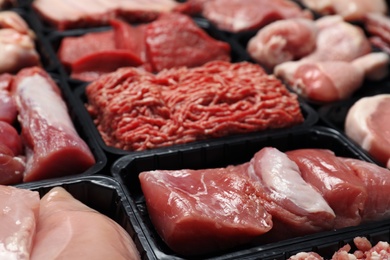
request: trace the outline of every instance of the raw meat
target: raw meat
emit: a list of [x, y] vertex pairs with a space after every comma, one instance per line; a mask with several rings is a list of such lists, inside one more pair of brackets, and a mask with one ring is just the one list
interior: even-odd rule
[[365, 28], [370, 36], [370, 41], [373, 45], [389, 54], [390, 54], [390, 19], [386, 15], [375, 13], [367, 13], [363, 23]]
[[118, 20], [110, 20], [114, 30], [96, 33], [90, 33], [80, 37], [70, 37], [63, 40], [58, 51], [58, 55], [62, 63], [70, 69], [72, 78], [87, 81], [92, 81], [107, 73], [112, 72], [121, 67], [136, 67], [141, 66], [148, 71], [157, 72], [162, 70], [180, 66], [194, 67], [202, 65], [208, 61], [219, 60], [230, 61], [230, 45], [224, 42], [213, 39], [194, 22], [190, 17], [180, 14], [163, 14], [155, 21], [145, 25], [133, 26]]
[[22, 155], [23, 151], [22, 141], [18, 133], [14, 127], [5, 122], [0, 121], [0, 184], [5, 185], [16, 184], [22, 182], [23, 175], [25, 168], [25, 160]]
[[201, 170], [179, 170], [165, 171], [161, 170], [142, 172], [139, 177], [146, 202], [149, 215], [157, 231], [170, 248], [181, 255], [199, 255], [216, 252], [249, 242], [258, 236], [270, 230], [272, 226], [271, 215], [266, 212], [261, 201], [256, 195], [256, 191], [250, 180], [246, 178], [244, 174], [238, 172], [245, 170], [245, 167], [237, 167], [232, 166], [225, 168], [221, 168]]
[[35, 35], [33, 31], [30, 29], [28, 25], [22, 17], [17, 13], [13, 11], [1, 11], [0, 14], [0, 28], [5, 29], [12, 29], [22, 34], [30, 36], [33, 39], [35, 39]]
[[386, 14], [387, 10], [387, 4], [385, 0], [373, 0], [369, 1], [363, 0], [300, 0], [305, 6], [314, 11], [322, 15], [337, 14], [342, 16], [344, 20], [349, 21], [362, 21], [367, 13], [373, 13]]
[[62, 99], [60, 89], [50, 77], [43, 69], [36, 67], [32, 67], [21, 70], [16, 76], [12, 87], [19, 113], [18, 118], [22, 131], [22, 136], [26, 149], [26, 170], [24, 174], [23, 181], [31, 181], [62, 176], [72, 174], [81, 173], [86, 170], [94, 164], [95, 160], [93, 155], [86, 144], [79, 136], [71, 120], [65, 103]]
[[273, 227], [265, 236], [265, 241], [279, 240], [332, 229], [334, 224], [335, 214], [328, 204], [319, 192], [304, 180], [296, 163], [289, 159], [285, 153], [281, 152], [275, 148], [265, 147], [255, 154], [251, 160], [248, 168], [247, 173], [253, 184], [259, 192], [257, 193], [264, 201], [264, 208], [272, 215]]
[[74, 28], [86, 27], [100, 25], [107, 25], [110, 19], [119, 18], [132, 22], [144, 22], [153, 20], [161, 13], [170, 12], [179, 4], [173, 0], [120, 0], [85, 0], [81, 1], [75, 0], [34, 0], [31, 5], [37, 13], [47, 22], [59, 30], [64, 30]]
[[285, 86], [273, 76], [268, 76], [260, 66], [246, 62], [232, 63], [221, 61], [214, 61], [193, 69], [184, 67], [161, 71], [156, 75], [132, 68], [121, 69], [116, 72], [102, 77], [87, 86], [86, 93], [88, 100], [87, 107], [103, 139], [107, 145], [126, 150], [143, 150], [191, 142], [208, 138], [216, 138], [229, 135], [279, 128], [286, 128], [302, 123], [304, 119], [296, 95], [289, 92]]
[[232, 32], [238, 32], [250, 30], [257, 30], [270, 23], [277, 20], [292, 18], [312, 18], [312, 14], [310, 12], [302, 10], [299, 5], [291, 1], [283, 0], [275, 0], [271, 1], [265, 0], [249, 0], [245, 1], [237, 0], [232, 0], [228, 1], [222, 0], [210, 0], [203, 3], [202, 15], [216, 25], [220, 29]]
[[321, 257], [318, 253], [314, 252], [301, 252], [294, 255], [287, 259], [290, 260], [322, 260], [325, 259]]
[[16, 105], [12, 96], [10, 92], [10, 88], [13, 78], [13, 76], [9, 74], [3, 74], [1, 75], [0, 76], [0, 121], [3, 121], [12, 124], [15, 122], [17, 115], [17, 110]]
[[374, 52], [360, 57], [352, 61], [352, 64], [356, 67], [362, 69], [364, 72], [365, 78], [373, 81], [377, 81], [385, 79], [388, 75], [389, 73], [389, 69], [390, 59], [389, 55], [383, 52]]
[[349, 158], [347, 158], [342, 161], [347, 164], [363, 182], [366, 188], [368, 195], [367, 199], [365, 203], [364, 209], [361, 213], [362, 219], [364, 221], [377, 221], [390, 218], [390, 197], [388, 193], [390, 189], [390, 170], [381, 167], [375, 164], [367, 162], [360, 160]]
[[40, 200], [38, 192], [26, 190], [9, 186], [0, 185], [0, 207], [2, 210], [0, 216], [0, 259], [29, 259], [33, 244], [33, 240], [36, 228], [36, 223], [39, 213], [39, 200]]
[[335, 224], [334, 228], [339, 228], [357, 225], [361, 223], [360, 211], [364, 210], [364, 205], [367, 198], [367, 192], [362, 181], [357, 177], [351, 169], [347, 166], [330, 150], [314, 149], [297, 149], [299, 150], [288, 151], [287, 156], [297, 164], [305, 181], [316, 187], [334, 211], [336, 215]]
[[389, 93], [362, 98], [355, 102], [349, 110], [345, 120], [345, 131], [346, 135], [358, 144], [374, 158], [384, 165], [390, 168], [390, 134], [388, 120], [390, 113], [390, 97]]
[[247, 50], [251, 57], [251, 58], [272, 71], [275, 65], [288, 61], [299, 59], [314, 51], [316, 47], [317, 28], [312, 20], [299, 18], [289, 19], [276, 21], [264, 27], [253, 37], [248, 41]]
[[61, 187], [55, 187], [48, 192], [40, 201], [40, 209], [38, 222], [34, 244], [31, 256], [31, 260], [51, 259], [108, 259], [139, 260], [140, 256], [133, 241], [129, 235], [124, 229], [111, 219], [104, 215], [90, 208], [74, 198], [66, 191]]

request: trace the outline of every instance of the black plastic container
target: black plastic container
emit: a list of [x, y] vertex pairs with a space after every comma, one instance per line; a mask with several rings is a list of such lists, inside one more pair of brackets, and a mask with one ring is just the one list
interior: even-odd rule
[[308, 128], [316, 124], [318, 120], [318, 115], [310, 106], [303, 102], [300, 102], [301, 111], [304, 117], [304, 123], [289, 128], [281, 129], [273, 129], [245, 134], [235, 135], [214, 139], [203, 140], [190, 143], [158, 148], [147, 151], [129, 151], [116, 148], [105, 144], [91, 117], [86, 109], [83, 105], [87, 103], [87, 98], [85, 92], [86, 84], [84, 84], [75, 89], [74, 93], [76, 101], [78, 107], [84, 107], [78, 112], [84, 119], [84, 124], [89, 126], [89, 131], [94, 137], [99, 144], [99, 145], [105, 153], [110, 163], [124, 155], [149, 153], [163, 153], [171, 151], [173, 149], [188, 149], [203, 147], [205, 148], [211, 145], [223, 143], [235, 142], [239, 140], [250, 140], [259, 136], [267, 136], [275, 134], [289, 132], [292, 130], [303, 128]]
[[73, 197], [86, 205], [107, 216], [112, 219], [128, 232], [139, 250], [142, 254], [142, 248], [140, 240], [142, 240], [143, 236], [135, 217], [132, 209], [124, 193], [123, 189], [117, 181], [110, 177], [104, 176], [97, 175], [93, 176], [86, 176], [75, 178], [62, 179], [57, 181], [43, 181], [35, 183], [27, 183], [18, 185], [15, 187], [38, 191], [41, 197], [42, 197], [53, 188], [59, 186], [68, 191]]
[[[239, 164], [249, 161], [255, 153], [264, 147], [274, 147], [282, 151], [304, 148], [320, 148], [333, 150], [338, 156], [354, 158], [372, 162], [370, 158], [338, 132], [327, 127], [314, 127], [309, 129], [303, 129], [270, 135], [258, 135], [251, 138], [243, 138], [228, 142], [211, 143], [207, 146], [199, 147], [182, 147], [159, 153], [148, 152], [125, 156], [116, 161], [112, 167], [112, 174], [123, 186], [132, 206], [136, 209], [135, 214], [146, 237], [143, 245], [149, 259], [183, 259], [170, 250], [158, 235], [150, 221], [146, 207], [138, 176], [143, 171], [161, 169], [165, 170], [182, 169], [200, 169], [220, 167]], [[249, 244], [238, 249], [211, 255], [201, 256], [201, 259], [262, 259], [263, 255], [271, 254], [282, 246], [301, 244], [303, 250], [304, 241], [310, 241], [320, 234], [286, 240], [277, 243], [263, 244]], [[334, 234], [343, 234], [341, 229]]]

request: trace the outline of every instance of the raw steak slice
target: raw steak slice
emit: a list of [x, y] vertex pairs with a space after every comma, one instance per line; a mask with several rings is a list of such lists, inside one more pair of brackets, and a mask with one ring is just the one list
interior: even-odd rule
[[4, 186], [0, 185], [0, 207], [2, 210], [2, 214], [0, 214], [0, 259], [29, 259], [32, 249], [39, 212], [39, 202], [40, 198], [38, 192], [21, 189], [10, 186]]
[[365, 205], [364, 209], [361, 214], [363, 221], [377, 221], [389, 218], [390, 216], [390, 198], [389, 194], [390, 186], [390, 170], [379, 166], [375, 164], [355, 159], [349, 158], [343, 160], [350, 168], [354, 170], [355, 174], [362, 180], [366, 188], [368, 195]]
[[19, 113], [18, 117], [22, 130], [22, 136], [26, 149], [26, 154], [27, 162], [25, 171], [23, 181], [31, 181], [62, 176], [72, 174], [81, 173], [86, 170], [94, 164], [95, 160], [89, 148], [86, 144], [79, 136], [70, 118], [66, 105], [61, 96], [60, 89], [50, 77], [43, 69], [36, 67], [24, 69], [17, 74], [13, 83], [13, 90]]
[[390, 94], [382, 94], [369, 97], [362, 98], [355, 102], [348, 112], [345, 121], [345, 131], [346, 135], [358, 144], [374, 158], [384, 165], [390, 168], [390, 134], [389, 120], [390, 112]]
[[248, 0], [244, 2], [240, 0], [232, 0], [228, 1], [222, 0], [210, 0], [204, 2], [202, 14], [205, 17], [213, 23], [220, 29], [232, 32], [237, 32], [251, 30], [256, 30], [274, 21], [283, 19], [304, 17], [305, 18], [310, 18], [312, 17], [311, 13], [304, 11], [295, 3], [291, 1], [281, 0], [275, 0], [271, 1], [265, 0]]
[[1, 74], [0, 77], [0, 121], [3, 121], [8, 123], [11, 124], [15, 122], [17, 115], [17, 110], [16, 105], [10, 92], [10, 88], [13, 78], [14, 77], [10, 74]]
[[146, 42], [147, 58], [152, 67], [152, 70], [158, 72], [162, 70], [182, 66], [193, 67], [200, 66], [209, 61], [217, 60], [230, 61], [230, 45], [224, 42], [215, 40], [204, 31], [188, 16], [180, 14], [166, 14], [159, 17], [159, 19], [146, 26], [145, 37]]
[[254, 60], [272, 71], [275, 66], [284, 62], [299, 59], [309, 54], [315, 49], [316, 45], [317, 28], [312, 20], [299, 18], [291, 18], [293, 19], [288, 19], [276, 21], [260, 29], [256, 35], [249, 40], [247, 47], [247, 51]]
[[121, 18], [130, 22], [146, 22], [157, 18], [158, 14], [172, 11], [179, 3], [173, 0], [98, 0], [85, 0], [81, 1], [77, 0], [34, 0], [32, 6], [37, 13], [47, 22], [59, 30], [64, 30], [74, 28], [87, 27], [99, 25], [105, 25], [109, 24], [109, 20], [115, 18]]
[[368, 195], [363, 183], [354, 173], [352, 169], [347, 166], [330, 150], [314, 149], [297, 149], [299, 150], [288, 151], [287, 154], [290, 159], [297, 163], [304, 180], [317, 188], [327, 202], [334, 211], [336, 215], [335, 224], [335, 228], [339, 228], [357, 225], [361, 223], [361, 218], [360, 214], [364, 209], [364, 205]]
[[264, 207], [272, 216], [273, 226], [272, 230], [266, 234], [267, 240], [279, 241], [288, 238], [332, 229], [334, 224], [335, 214], [320, 193], [303, 179], [296, 163], [289, 159], [286, 154], [281, 152], [275, 148], [267, 147], [257, 152], [251, 160], [248, 168], [247, 173], [253, 184], [259, 192], [257, 193], [264, 201]]
[[139, 260], [140, 256], [133, 241], [129, 235], [124, 229], [111, 219], [104, 215], [90, 208], [74, 198], [60, 186], [52, 189], [41, 199], [40, 204], [39, 221], [37, 227], [37, 231], [31, 256], [31, 260], [52, 259], [106, 259], [129, 260]]
[[179, 170], [165, 171], [161, 170], [142, 172], [139, 176], [149, 215], [157, 231], [170, 248], [181, 255], [199, 255], [216, 252], [249, 242], [258, 236], [270, 230], [272, 226], [271, 215], [266, 212], [261, 201], [256, 195], [256, 191], [250, 180], [238, 171], [245, 170], [245, 167], [238, 167], [230, 166], [226, 168], [199, 170]]

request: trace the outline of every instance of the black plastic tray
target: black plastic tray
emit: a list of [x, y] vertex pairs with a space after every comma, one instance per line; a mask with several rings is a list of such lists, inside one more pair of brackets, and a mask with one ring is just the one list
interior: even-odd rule
[[[190, 168], [195, 169], [222, 167], [246, 162], [250, 160], [254, 154], [262, 148], [268, 146], [275, 147], [282, 151], [303, 148], [321, 148], [333, 150], [338, 156], [350, 157], [372, 162], [368, 156], [342, 135], [333, 129], [318, 126], [308, 129], [303, 129], [270, 135], [257, 136], [250, 138], [243, 138], [228, 142], [211, 143], [207, 146], [201, 147], [182, 147], [159, 153], [146, 153], [135, 155], [127, 155], [117, 160], [113, 165], [111, 170], [113, 175], [123, 186], [130, 202], [136, 210], [135, 214], [146, 237], [143, 246], [152, 250], [146, 250], [149, 259], [183, 259], [171, 251], [158, 235], [150, 221], [146, 207], [138, 176], [140, 172], [145, 171], [159, 169], [169, 170]], [[322, 233], [314, 235], [286, 240], [277, 243], [263, 244], [249, 244], [238, 249], [218, 254], [202, 256], [202, 259], [264, 259], [258, 255], [271, 253], [283, 246], [301, 244], [305, 245], [304, 241], [310, 241]], [[334, 234], [341, 234], [344, 229], [340, 230]]]
[[89, 114], [84, 105], [88, 102], [85, 93], [86, 84], [83, 84], [74, 90], [75, 99], [78, 104], [77, 106], [80, 107], [79, 113], [84, 119], [84, 124], [89, 126], [89, 131], [94, 137], [106, 155], [109, 162], [112, 162], [124, 155], [135, 154], [139, 154], [162, 153], [171, 151], [173, 149], [188, 149], [203, 147], [207, 147], [211, 145], [223, 143], [235, 142], [238, 140], [250, 140], [253, 138], [260, 138], [257, 136], [267, 136], [280, 133], [284, 133], [301, 128], [309, 128], [316, 124], [319, 118], [317, 113], [308, 105], [304, 102], [300, 101], [300, 105], [304, 119], [304, 123], [289, 128], [279, 129], [273, 129], [245, 134], [235, 135], [214, 139], [203, 140], [190, 143], [177, 145], [149, 150], [147, 151], [129, 151], [120, 149], [106, 145], [96, 127], [91, 116]]
[[28, 183], [17, 185], [15, 187], [37, 191], [38, 191], [41, 197], [43, 196], [53, 188], [57, 186], [63, 187], [66, 190], [76, 199], [88, 206], [109, 217], [115, 221], [129, 233], [142, 256], [142, 248], [140, 240], [142, 240], [143, 236], [138, 223], [133, 213], [133, 209], [125, 196], [123, 189], [117, 181], [110, 177], [104, 176], [97, 175], [93, 176], [85, 176], [77, 178], [70, 178], [57, 181], [42, 181], [35, 183]]

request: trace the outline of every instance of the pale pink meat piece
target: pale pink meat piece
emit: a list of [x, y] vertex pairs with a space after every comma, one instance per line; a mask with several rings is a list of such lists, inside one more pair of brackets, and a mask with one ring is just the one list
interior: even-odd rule
[[390, 216], [390, 198], [389, 194], [390, 186], [390, 170], [379, 166], [373, 163], [366, 162], [361, 160], [349, 158], [343, 158], [343, 162], [347, 164], [363, 182], [366, 188], [368, 195], [364, 208], [361, 214], [363, 221], [377, 221], [389, 218]]
[[293, 1], [279, 0], [267, 1], [269, 0], [246, 0], [248, 1], [234, 0], [227, 1], [223, 0], [210, 0], [203, 3], [202, 15], [212, 22], [220, 29], [232, 32], [238, 32], [250, 30], [256, 30], [274, 21], [283, 19], [294, 18], [312, 18], [312, 14], [309, 12], [300, 8], [298, 4], [294, 3]]
[[3, 121], [8, 123], [11, 124], [15, 122], [17, 115], [17, 108], [11, 93], [10, 92], [10, 88], [13, 78], [14, 77], [10, 74], [6, 73], [0, 75], [0, 121]]
[[367, 198], [367, 191], [362, 181], [354, 174], [353, 170], [346, 166], [331, 150], [317, 149], [300, 149], [287, 152], [288, 157], [295, 162], [296, 162], [301, 172], [303, 179], [318, 189], [321, 194], [336, 214], [335, 224], [334, 228], [339, 228], [361, 224], [361, 218], [360, 214], [364, 209], [364, 205]]
[[363, 70], [364, 72], [365, 78], [370, 80], [377, 81], [381, 80], [385, 78], [389, 75], [389, 67], [390, 59], [389, 55], [384, 52], [374, 52], [369, 54], [360, 57], [352, 61], [352, 65]]
[[343, 17], [344, 20], [349, 21], [362, 21], [366, 13], [374, 13], [385, 14], [387, 11], [387, 4], [385, 0], [373, 0], [369, 1], [365, 0], [300, 0], [306, 7], [322, 15], [337, 14]]
[[128, 233], [117, 223], [108, 217], [98, 212], [82, 203], [61, 187], [55, 187], [48, 192], [40, 201], [40, 209], [38, 223], [33, 248], [31, 255], [31, 260], [52, 259], [105, 259], [128, 260], [139, 260], [140, 256], [134, 242]]
[[170, 248], [181, 255], [198, 255], [215, 252], [234, 247], [251, 241], [255, 238], [269, 231], [272, 227], [271, 215], [262, 207], [262, 202], [256, 195], [256, 191], [250, 180], [241, 172], [246, 170], [245, 164], [240, 166], [230, 166], [226, 168], [220, 168], [201, 170], [159, 170], [142, 172], [139, 176], [149, 215], [157, 231]]
[[299, 59], [311, 53], [316, 47], [317, 28], [312, 20], [300, 18], [291, 18], [293, 19], [288, 19], [276, 21], [260, 29], [256, 35], [250, 39], [247, 46], [247, 50], [251, 57], [254, 60], [267, 68], [272, 70], [275, 66], [284, 62]]
[[355, 102], [349, 110], [346, 117], [344, 126], [346, 135], [358, 144], [374, 158], [384, 165], [390, 168], [390, 128], [389, 124], [390, 112], [390, 94], [382, 94], [363, 98], [362, 98]]
[[325, 259], [318, 254], [319, 253], [311, 252], [300, 252], [290, 257], [288, 260], [322, 260]]
[[6, 28], [13, 29], [18, 32], [29, 36], [33, 39], [35, 38], [35, 34], [34, 33], [24, 19], [17, 13], [13, 11], [1, 11], [0, 14], [0, 28]]
[[25, 68], [17, 74], [13, 83], [12, 91], [14, 92], [15, 98], [19, 113], [18, 119], [22, 129], [22, 136], [26, 149], [26, 169], [23, 180], [26, 181], [31, 181], [62, 176], [72, 174], [82, 173], [95, 163], [94, 157], [86, 143], [79, 136], [68, 113], [66, 104], [62, 98], [60, 89], [50, 77], [43, 69], [37, 67]]
[[39, 202], [40, 198], [38, 192], [17, 188], [16, 187], [0, 185], [0, 207], [2, 210], [0, 216], [0, 259], [29, 259], [31, 252], [36, 229], [36, 225], [39, 214]]
[[264, 199], [264, 206], [271, 215], [274, 224], [272, 230], [265, 235], [268, 239], [279, 240], [300, 235], [304, 235], [321, 231], [333, 229], [335, 214], [334, 212], [318, 190], [304, 180], [296, 163], [288, 158], [286, 154], [274, 148], [269, 147], [265, 147], [255, 154], [249, 164], [247, 174], [259, 192], [258, 195]]

